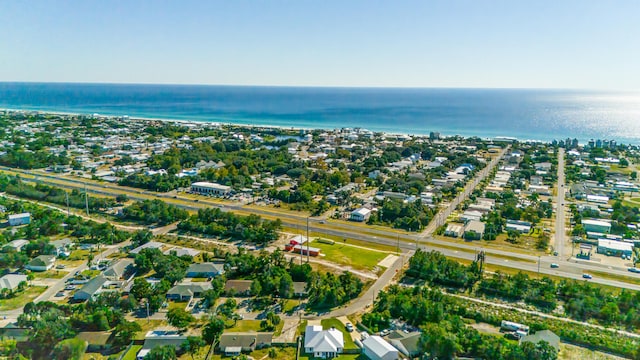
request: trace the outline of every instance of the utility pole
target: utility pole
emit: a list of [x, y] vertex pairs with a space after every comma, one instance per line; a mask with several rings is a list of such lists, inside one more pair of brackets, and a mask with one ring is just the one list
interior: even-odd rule
[[85, 183], [85, 202], [86, 212], [87, 216], [89, 216], [89, 212], [88, 197], [87, 187]]
[[67, 212], [67, 216], [70, 216], [70, 211], [69, 200], [69, 196], [68, 192], [65, 191], [66, 200]]
[[397, 236], [397, 253], [400, 253], [399, 246], [399, 233]]
[[538, 276], [540, 273], [540, 262], [541, 256], [538, 256]]
[[307, 242], [307, 263], [309, 263], [309, 249], [310, 251], [309, 246], [310, 239], [309, 236], [309, 216], [307, 216], [307, 226], [306, 230]]

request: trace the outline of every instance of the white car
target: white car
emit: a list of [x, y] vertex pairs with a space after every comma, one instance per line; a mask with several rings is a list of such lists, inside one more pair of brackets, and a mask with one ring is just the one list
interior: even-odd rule
[[350, 323], [346, 323], [345, 327], [348, 332], [353, 332], [354, 330], [354, 328], [352, 324]]

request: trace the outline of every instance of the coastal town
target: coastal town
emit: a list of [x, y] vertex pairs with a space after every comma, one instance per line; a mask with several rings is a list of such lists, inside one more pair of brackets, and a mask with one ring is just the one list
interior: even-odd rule
[[495, 138], [380, 133], [361, 128], [305, 129], [199, 122], [174, 122], [124, 117], [0, 110], [0, 304], [0, 357], [44, 359], [384, 359], [619, 359], [640, 357], [640, 279], [639, 147], [596, 138], [583, 143], [571, 138], [548, 142]]

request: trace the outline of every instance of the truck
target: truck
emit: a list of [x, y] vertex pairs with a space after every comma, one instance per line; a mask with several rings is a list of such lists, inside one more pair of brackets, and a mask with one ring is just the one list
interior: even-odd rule
[[501, 323], [501, 329], [507, 331], [518, 332], [519, 334], [523, 334], [528, 335], [529, 331], [529, 326], [509, 321], [503, 320]]

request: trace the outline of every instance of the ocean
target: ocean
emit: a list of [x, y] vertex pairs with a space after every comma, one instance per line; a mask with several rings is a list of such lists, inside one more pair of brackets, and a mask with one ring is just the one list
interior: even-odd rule
[[376, 131], [413, 134], [428, 134], [433, 131], [446, 135], [490, 137], [506, 136], [520, 139], [549, 141], [555, 139], [578, 138], [582, 144], [592, 138], [613, 139], [619, 143], [640, 144], [640, 93], [563, 90], [514, 89], [374, 88], [267, 87], [235, 86], [112, 84], [47, 83], [0, 83], [0, 108], [108, 115], [174, 120], [180, 120], [305, 128], [328, 128], [358, 127]]

